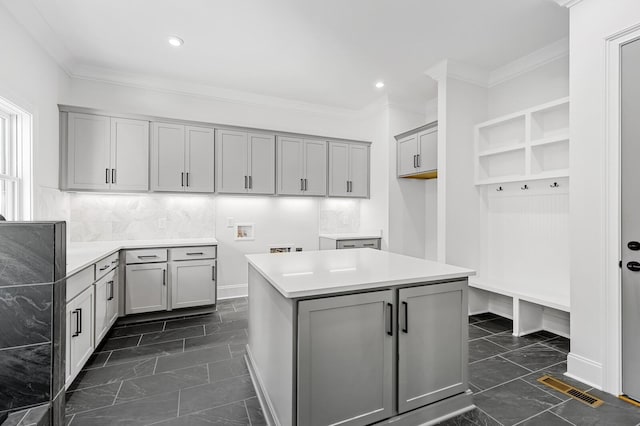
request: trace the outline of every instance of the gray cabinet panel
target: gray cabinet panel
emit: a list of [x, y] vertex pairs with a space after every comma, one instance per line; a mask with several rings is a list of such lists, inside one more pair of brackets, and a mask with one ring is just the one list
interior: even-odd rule
[[144, 191], [149, 190], [149, 122], [145, 121], [119, 118], [111, 118], [111, 190]]
[[278, 137], [277, 146], [278, 174], [278, 194], [285, 195], [299, 195], [303, 193], [303, 179], [304, 175], [303, 164], [303, 160], [304, 144], [302, 139], [286, 137]]
[[75, 113], [68, 113], [67, 144], [68, 167], [67, 172], [67, 189], [82, 189], [107, 190], [110, 186], [110, 117]]
[[398, 411], [402, 413], [462, 392], [467, 390], [467, 286], [465, 281], [430, 285], [399, 289], [398, 384]]
[[222, 193], [245, 193], [247, 189], [246, 179], [248, 174], [247, 169], [247, 134], [243, 132], [224, 130], [216, 130], [216, 191]]
[[185, 192], [195, 192], [210, 193], [214, 192], [214, 130], [210, 128], [187, 126], [185, 130], [186, 134], [186, 167], [185, 172], [187, 173], [185, 187]]
[[305, 188], [304, 195], [311, 195], [325, 196], [327, 192], [327, 146], [325, 141], [309, 140], [305, 140], [304, 167]]
[[185, 159], [185, 129], [183, 125], [156, 122], [152, 123], [151, 166], [151, 189], [155, 191], [184, 191], [185, 179], [184, 181]]
[[418, 141], [417, 135], [414, 134], [406, 137], [398, 141], [397, 165], [398, 169], [398, 176], [410, 175], [416, 172], [417, 165]]
[[307, 426], [332, 424], [351, 425], [365, 425], [390, 417], [393, 413], [393, 387], [394, 337], [386, 333], [394, 327], [390, 307], [393, 303], [393, 291], [388, 290], [362, 294], [333, 297], [299, 302], [298, 345], [298, 424]]
[[131, 314], [158, 311], [167, 309], [167, 263], [152, 263], [150, 264], [135, 264], [126, 266], [126, 287], [125, 314]]
[[248, 167], [249, 171], [249, 193], [260, 194], [275, 194], [275, 137], [271, 135], [254, 134], [248, 133], [249, 153], [249, 163]]
[[354, 197], [368, 197], [369, 193], [369, 147], [364, 145], [350, 144], [349, 149], [349, 159], [350, 191], [349, 196]]
[[417, 135], [418, 141], [418, 155], [419, 155], [417, 163], [419, 172], [423, 172], [437, 170], [437, 127], [421, 132]]
[[348, 182], [349, 178], [348, 167], [349, 144], [343, 143], [329, 142], [329, 196], [348, 196]]

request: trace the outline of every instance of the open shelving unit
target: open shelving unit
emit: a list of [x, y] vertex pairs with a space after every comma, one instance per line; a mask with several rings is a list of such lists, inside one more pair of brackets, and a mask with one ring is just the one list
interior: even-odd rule
[[481, 185], [569, 177], [569, 98], [563, 98], [558, 100], [482, 123], [475, 127], [475, 185]]

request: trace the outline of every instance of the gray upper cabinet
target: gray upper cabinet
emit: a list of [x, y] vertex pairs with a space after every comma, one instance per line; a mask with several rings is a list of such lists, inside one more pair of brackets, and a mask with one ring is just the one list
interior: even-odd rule
[[216, 191], [221, 193], [275, 194], [275, 139], [273, 135], [243, 132], [231, 130], [217, 129], [216, 134]]
[[393, 416], [393, 372], [395, 359], [392, 307], [394, 302], [392, 289], [361, 294], [317, 299], [299, 302], [298, 323], [298, 425], [326, 425], [330, 424], [353, 425], [366, 425]]
[[327, 145], [325, 141], [279, 136], [277, 143], [277, 192], [281, 195], [296, 195], [325, 196], [327, 192]]
[[329, 196], [364, 198], [369, 197], [369, 145], [365, 144], [337, 142], [329, 142]]
[[411, 177], [427, 179], [437, 177], [437, 121], [397, 136], [397, 177]]
[[214, 130], [210, 128], [189, 126], [178, 124], [154, 122], [152, 126], [151, 161], [151, 190], [156, 191], [185, 192], [214, 192], [214, 159], [215, 155], [214, 144]]
[[134, 120], [71, 112], [62, 118], [67, 120], [62, 136], [63, 152], [61, 164], [61, 188], [71, 190], [136, 191], [148, 191], [148, 172], [149, 126], [147, 121]]
[[398, 381], [398, 411], [402, 413], [463, 392], [468, 388], [467, 379], [467, 289], [465, 281], [460, 282], [429, 285], [399, 289]]

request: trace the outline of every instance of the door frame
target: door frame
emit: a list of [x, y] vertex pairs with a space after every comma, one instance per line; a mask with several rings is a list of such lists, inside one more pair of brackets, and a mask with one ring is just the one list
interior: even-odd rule
[[605, 39], [605, 121], [603, 157], [605, 174], [604, 195], [606, 201], [604, 234], [605, 238], [604, 253], [605, 262], [604, 277], [605, 287], [604, 291], [605, 301], [605, 336], [603, 374], [603, 388], [622, 395], [622, 277], [619, 262], [621, 258], [621, 137], [621, 46], [640, 38], [640, 23], [614, 34]]

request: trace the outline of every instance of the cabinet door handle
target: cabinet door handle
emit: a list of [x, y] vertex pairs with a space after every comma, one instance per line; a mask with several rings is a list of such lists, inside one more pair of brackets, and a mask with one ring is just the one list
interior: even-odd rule
[[250, 175], [248, 176], [249, 182], [249, 189], [252, 189], [252, 175]]
[[188, 172], [186, 172], [186, 186], [189, 187], [190, 185], [189, 181], [189, 177], [190, 173]]
[[139, 259], [152, 258], [156, 258], [159, 256], [157, 255], [139, 255], [137, 256]]
[[355, 244], [344, 244], [343, 247], [346, 248], [355, 248]]
[[187, 252], [186, 255], [204, 255], [204, 253], [202, 252]]
[[304, 180], [304, 190], [307, 191], [308, 189], [308, 182], [306, 177]]
[[245, 175], [244, 178], [244, 189], [248, 189], [248, 176]]
[[111, 183], [116, 184], [116, 169], [111, 169]]
[[303, 191], [304, 191], [304, 179], [301, 178], [300, 181], [300, 190]]
[[114, 264], [118, 263], [118, 259], [114, 260], [110, 263], [112, 264]]
[[181, 172], [181, 185], [182, 187], [186, 186], [184, 184], [184, 172]]
[[216, 277], [215, 270], [215, 265], [212, 265], [212, 281], [215, 281], [215, 275]]
[[99, 269], [99, 271], [103, 271], [109, 268], [110, 265], [107, 265], [103, 266], [103, 267]]
[[419, 168], [421, 164], [421, 155], [419, 154], [416, 156], [417, 160], [417, 167]]
[[374, 243], [364, 243], [363, 246], [366, 247], [373, 247], [377, 245]]
[[73, 313], [71, 314], [76, 315], [75, 322], [75, 331], [72, 335], [72, 337], [76, 337], [80, 334], [79, 331], [79, 310], [77, 309], [71, 312]]
[[167, 273], [166, 269], [163, 269], [163, 286], [166, 286], [166, 274], [167, 276], [166, 271]]
[[387, 327], [388, 327], [386, 331], [387, 335], [392, 336], [393, 336], [393, 304], [391, 303], [387, 303], [388, 313], [388, 318]]
[[402, 304], [404, 308], [404, 325], [402, 329], [402, 330], [404, 333], [408, 333], [408, 304], [406, 301], [402, 301]]
[[106, 171], [105, 174], [105, 183], [107, 184], [111, 183], [109, 181], [109, 168], [106, 168], [105, 171]]
[[107, 299], [107, 301], [109, 301], [113, 300], [114, 296], [114, 282], [113, 280], [108, 282], [109, 286], [109, 295]]

